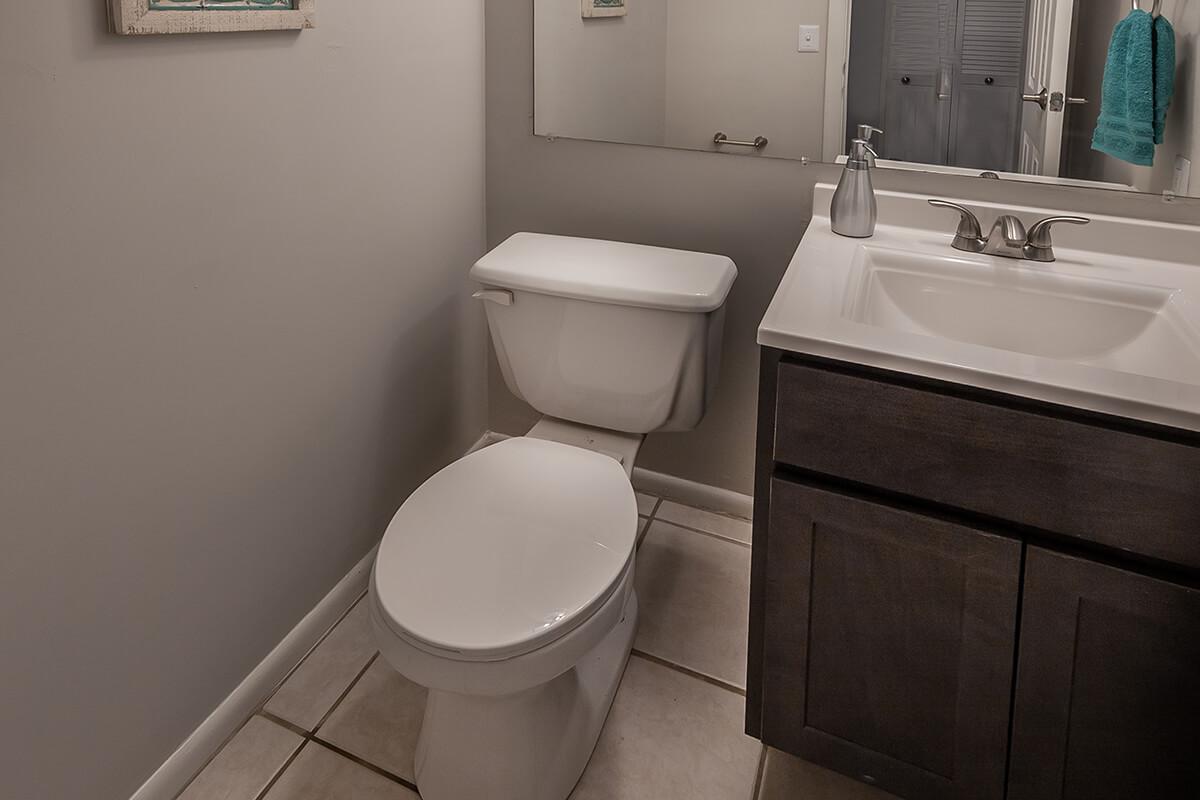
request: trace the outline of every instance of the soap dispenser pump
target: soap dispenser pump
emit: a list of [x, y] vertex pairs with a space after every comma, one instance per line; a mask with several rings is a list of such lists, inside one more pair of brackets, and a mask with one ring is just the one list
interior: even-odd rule
[[852, 140], [847, 162], [832, 201], [831, 210], [831, 227], [835, 234], [855, 238], [868, 238], [874, 234], [877, 220], [877, 206], [871, 173], [877, 155], [869, 143], [869, 136], [881, 130], [861, 124], [858, 128], [860, 136]]

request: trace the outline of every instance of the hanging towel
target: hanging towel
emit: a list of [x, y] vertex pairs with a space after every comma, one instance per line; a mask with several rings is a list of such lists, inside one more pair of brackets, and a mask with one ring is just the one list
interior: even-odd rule
[[1168, 106], [1173, 93], [1175, 57], [1174, 31], [1166, 20], [1139, 9], [1134, 11], [1117, 25], [1114, 31], [1106, 63], [1102, 88], [1101, 111], [1093, 139], [1093, 149], [1136, 165], [1149, 166], [1153, 164], [1156, 143], [1161, 143]]

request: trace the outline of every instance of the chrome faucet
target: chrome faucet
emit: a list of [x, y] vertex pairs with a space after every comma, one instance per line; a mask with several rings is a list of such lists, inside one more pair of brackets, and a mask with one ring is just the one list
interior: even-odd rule
[[1089, 224], [1091, 220], [1083, 217], [1067, 216], [1049, 217], [1036, 223], [1027, 231], [1021, 220], [1014, 215], [1001, 215], [995, 222], [989, 235], [985, 240], [977, 217], [968, 209], [958, 204], [942, 200], [930, 199], [929, 205], [956, 210], [961, 216], [952, 246], [961, 251], [1046, 263], [1055, 262], [1051, 232], [1053, 225], [1060, 223], [1083, 225]]

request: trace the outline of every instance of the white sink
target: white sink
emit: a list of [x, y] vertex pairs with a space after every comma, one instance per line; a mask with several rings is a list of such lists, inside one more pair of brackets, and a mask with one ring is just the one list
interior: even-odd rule
[[[759, 328], [760, 345], [929, 377], [1200, 432], [1200, 227], [1100, 217], [1084, 228], [1055, 228], [1057, 262], [1048, 264], [963, 253], [951, 248], [955, 219], [927, 206], [925, 196], [880, 192], [880, 225], [873, 239], [857, 240], [833, 235], [826, 212], [816, 214]], [[1001, 213], [1017, 212], [1026, 222], [1070, 210], [1002, 208], [966, 200], [987, 222]], [[833, 186], [819, 185], [813, 208], [828, 209]]]
[[1178, 304], [1171, 302], [1182, 290], [1056, 274], [1039, 264], [1017, 262], [1001, 263], [990, 257], [975, 258], [940, 255], [865, 245], [859, 248], [852, 278], [858, 288], [848, 293], [845, 314], [851, 320], [883, 328], [938, 337], [1046, 358], [1063, 360], [1200, 385], [1200, 335], [1186, 323]]

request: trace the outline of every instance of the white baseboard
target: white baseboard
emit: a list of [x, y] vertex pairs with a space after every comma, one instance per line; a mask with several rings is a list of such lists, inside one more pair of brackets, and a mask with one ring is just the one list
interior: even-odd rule
[[377, 547], [371, 550], [284, 638], [132, 796], [130, 800], [169, 800], [177, 795], [223, 745], [267, 699], [292, 670], [353, 605], [367, 588], [370, 573]]
[[632, 482], [637, 490], [691, 506], [745, 519], [751, 519], [753, 512], [753, 497], [722, 488], [710, 486], [681, 478], [635, 467]]
[[[753, 497], [722, 488], [710, 486], [685, 479], [636, 467], [633, 471], [632, 482], [637, 490], [696, 507], [750, 520], [753, 513]], [[486, 431], [470, 452], [510, 438], [508, 434]]]

